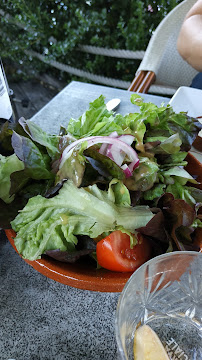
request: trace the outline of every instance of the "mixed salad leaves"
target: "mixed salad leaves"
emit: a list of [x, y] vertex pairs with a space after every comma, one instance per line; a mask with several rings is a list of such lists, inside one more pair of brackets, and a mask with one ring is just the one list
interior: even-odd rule
[[37, 126], [34, 122], [20, 118], [17, 124], [6, 122], [1, 124], [0, 135], [0, 227], [5, 229], [12, 228], [16, 233], [15, 244], [19, 253], [26, 259], [34, 260], [47, 255], [64, 262], [74, 262], [85, 255], [97, 260], [96, 253], [97, 244], [114, 233], [129, 239], [128, 251], [124, 251], [125, 256], [134, 257], [138, 254], [130, 252], [140, 243], [147, 241], [151, 249], [150, 256], [155, 256], [167, 251], [184, 250], [200, 250], [195, 240], [197, 231], [202, 225], [200, 210], [202, 202], [202, 193], [195, 178], [188, 173], [185, 168], [187, 164], [186, 155], [202, 126], [198, 121], [184, 113], [176, 114], [170, 105], [158, 107], [152, 103], [145, 103], [139, 94], [131, 94], [131, 102], [140, 107], [140, 112], [129, 113], [124, 116], [107, 110], [104, 97], [102, 95], [90, 104], [88, 110], [77, 119], [70, 119], [67, 129], [61, 127], [59, 135], [50, 135]]

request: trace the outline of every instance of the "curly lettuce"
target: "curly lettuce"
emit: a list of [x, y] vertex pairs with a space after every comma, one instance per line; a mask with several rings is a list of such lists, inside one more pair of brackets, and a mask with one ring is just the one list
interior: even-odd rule
[[129, 205], [129, 194], [127, 189], [121, 182], [113, 180], [109, 187], [109, 191], [102, 191], [95, 185], [84, 188], [77, 188], [70, 180], [65, 182], [58, 195], [48, 199], [39, 195], [30, 199], [25, 207], [11, 223], [12, 227], [17, 233], [15, 240], [15, 244], [18, 251], [25, 259], [34, 260], [40, 258], [46, 251], [59, 249], [63, 251], [67, 250], [71, 252], [75, 250], [75, 246], [78, 242], [77, 235], [87, 235], [91, 238], [95, 238], [104, 233], [108, 233], [117, 229], [121, 229], [126, 232], [134, 232], [136, 228], [144, 226], [152, 219], [153, 214], [147, 206], [139, 206], [134, 208]]
[[24, 169], [24, 164], [20, 159], [19, 161], [18, 157], [14, 154], [11, 155], [6, 157], [2, 155], [0, 155], [0, 199], [2, 199], [7, 204], [12, 202], [14, 198], [14, 193], [12, 196], [10, 195], [11, 183], [11, 179], [10, 177], [13, 172], [18, 172]]

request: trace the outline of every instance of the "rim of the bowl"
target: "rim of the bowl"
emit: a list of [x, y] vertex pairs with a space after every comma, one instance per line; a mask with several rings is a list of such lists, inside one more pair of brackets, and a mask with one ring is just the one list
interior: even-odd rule
[[176, 252], [172, 252], [159, 255], [149, 260], [140, 266], [130, 277], [126, 283], [119, 297], [116, 309], [115, 318], [115, 332], [118, 348], [122, 357], [122, 359], [126, 359], [125, 357], [123, 348], [119, 328], [120, 330], [119, 323], [119, 316], [120, 312], [121, 304], [126, 293], [128, 288], [133, 280], [138, 274], [144, 268], [152, 263], [165, 258], [174, 257], [179, 255], [183, 257], [186, 255], [197, 256], [202, 256], [202, 252], [192, 251], [174, 251]]
[[[127, 281], [132, 274], [133, 273], [128, 273], [112, 272], [108, 270], [104, 269], [89, 268], [84, 266], [84, 263], [79, 266], [76, 264], [72, 264], [62, 263], [54, 259], [47, 257], [32, 261], [25, 259], [22, 260], [30, 265], [37, 271], [43, 275], [53, 280], [72, 287], [84, 290], [94, 291], [98, 292], [102, 292], [121, 293], [122, 290]], [[15, 247], [14, 238], [16, 234], [12, 229], [8, 229], [4, 231], [10, 243], [14, 249], [19, 255], [22, 258]]]

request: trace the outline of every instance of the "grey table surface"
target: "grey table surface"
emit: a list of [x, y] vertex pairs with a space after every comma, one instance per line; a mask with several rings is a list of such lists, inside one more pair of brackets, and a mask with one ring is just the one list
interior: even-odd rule
[[[119, 293], [110, 293], [94, 292], [73, 288], [54, 281], [39, 273], [21, 259], [12, 247], [6, 238], [2, 230], [0, 236], [0, 360], [7, 360], [11, 359], [20, 360], [87, 360], [92, 359], [99, 360], [118, 359], [115, 335], [115, 316]], [[76, 118], [82, 114], [88, 108], [88, 104], [102, 94], [106, 97], [106, 101], [117, 97], [122, 100], [117, 112], [124, 114], [138, 111], [138, 108], [130, 103], [130, 92], [103, 86], [82, 83], [73, 81], [66, 87], [31, 119], [49, 133], [58, 133], [61, 124], [65, 127], [71, 117]], [[159, 105], [163, 102], [167, 104], [170, 99], [149, 95], [143, 95], [144, 99]]]
[[[90, 84], [73, 81], [57, 95], [44, 107], [31, 119], [45, 130], [57, 134], [60, 128], [60, 125], [66, 126], [70, 118], [78, 118], [81, 114], [88, 109], [89, 102], [91, 102], [101, 95], [105, 95], [106, 102], [113, 98], [120, 98], [121, 100], [120, 106], [118, 107], [117, 112], [123, 114], [139, 111], [139, 107], [134, 105], [130, 102], [131, 92], [124, 90], [117, 89], [104, 86]], [[169, 101], [169, 98], [144, 94], [144, 98], [146, 102], [150, 101], [160, 106], [163, 101], [166, 105]]]

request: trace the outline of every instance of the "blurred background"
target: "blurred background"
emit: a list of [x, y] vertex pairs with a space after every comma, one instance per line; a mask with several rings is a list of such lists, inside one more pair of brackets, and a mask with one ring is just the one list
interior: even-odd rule
[[[72, 80], [83, 81], [127, 89], [133, 78], [153, 32], [165, 15], [183, 0], [159, 0], [155, 1], [125, 0], [75, 0], [71, 2], [67, 0], [37, 0], [33, 1], [19, 0], [2, 0], [0, 6], [1, 35], [0, 40], [0, 55], [3, 62], [8, 81], [14, 92], [13, 98], [17, 107], [22, 106], [24, 110], [29, 108], [34, 113], [55, 95], [59, 91]], [[39, 90], [41, 102], [38, 106], [36, 103]]]

